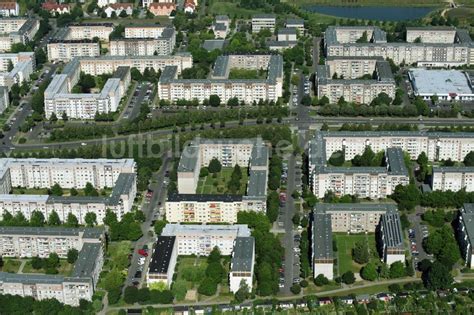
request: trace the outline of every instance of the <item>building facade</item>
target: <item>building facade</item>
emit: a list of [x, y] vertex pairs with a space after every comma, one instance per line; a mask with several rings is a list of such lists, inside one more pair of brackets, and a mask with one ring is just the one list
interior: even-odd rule
[[[110, 41], [109, 48], [111, 56], [142, 56], [165, 55], [171, 55], [174, 49], [176, 33], [174, 28], [169, 27], [165, 28], [161, 27], [156, 32], [152, 30], [156, 28], [139, 30], [141, 29], [127, 27], [125, 31], [126, 33], [126, 38]], [[142, 35], [145, 37], [137, 37], [134, 35]]]
[[433, 167], [432, 175], [431, 180], [432, 180], [431, 185], [433, 190], [446, 191], [451, 191], [455, 192], [464, 189], [468, 192], [474, 191], [474, 167]]
[[99, 42], [95, 42], [91, 40], [51, 40], [47, 45], [48, 61], [61, 61], [66, 62], [76, 57], [93, 57], [100, 56], [100, 46]]
[[10, 17], [11, 18], [4, 18], [0, 19], [0, 52], [5, 52], [11, 50], [11, 45], [17, 43], [27, 44], [30, 40], [31, 42], [39, 28], [39, 21], [35, 19]]
[[268, 29], [269, 30], [273, 33], [275, 30], [276, 20], [276, 16], [271, 14], [257, 14], [252, 17], [252, 22], [251, 20], [252, 28], [252, 33], [257, 33], [264, 29]]
[[474, 251], [473, 247], [474, 239], [474, 204], [464, 204], [460, 210], [458, 216], [457, 240], [460, 246], [462, 257], [464, 259], [466, 266], [473, 270], [474, 266]]

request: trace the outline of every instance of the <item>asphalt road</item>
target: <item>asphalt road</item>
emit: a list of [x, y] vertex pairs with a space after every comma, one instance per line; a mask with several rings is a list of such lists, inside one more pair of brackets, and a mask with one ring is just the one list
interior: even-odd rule
[[[142, 82], [141, 85], [137, 85], [137, 86], [133, 92], [134, 93], [130, 99], [130, 101], [126, 108], [124, 109], [124, 113], [122, 117], [125, 119], [133, 120], [139, 114], [141, 105], [143, 103], [148, 87], [148, 82]], [[137, 96], [135, 96], [136, 91], [137, 92], [138, 92]]]
[[[163, 205], [166, 195], [166, 185], [163, 184], [165, 179], [165, 173], [170, 166], [170, 160], [167, 154], [165, 154], [162, 166], [158, 172], [153, 175], [151, 183], [148, 187], [154, 192], [149, 202], [144, 203], [141, 209], [144, 213], [147, 219], [141, 224], [143, 235], [141, 238], [135, 242], [133, 253], [124, 288], [130, 285], [135, 281], [139, 281], [141, 285], [145, 280], [145, 276], [152, 253], [153, 244], [155, 240], [153, 233], [148, 232], [154, 228], [151, 225], [154, 220], [155, 215], [158, 215], [158, 210], [161, 206], [159, 204]], [[142, 248], [147, 245], [149, 254], [142, 269], [142, 277], [139, 279], [135, 279], [134, 276], [139, 266], [139, 257], [138, 250]]]
[[[427, 229], [427, 226], [421, 224], [421, 215], [424, 213], [423, 208], [418, 206], [415, 210], [415, 212], [408, 215], [409, 222], [411, 222], [412, 228], [415, 232], [415, 238], [416, 248], [419, 253], [417, 256], [412, 256], [415, 269], [418, 262], [422, 261], [424, 259], [431, 259], [425, 251], [422, 245], [424, 236], [423, 235], [423, 229]], [[411, 243], [410, 245], [410, 254], [411, 252]]]

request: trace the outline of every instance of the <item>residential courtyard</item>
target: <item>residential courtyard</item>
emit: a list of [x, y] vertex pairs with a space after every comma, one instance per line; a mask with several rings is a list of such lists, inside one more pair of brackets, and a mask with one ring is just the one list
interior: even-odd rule
[[[227, 186], [230, 180], [233, 171], [233, 167], [223, 167], [220, 172], [213, 174], [210, 173], [205, 177], [200, 178], [198, 184], [196, 191], [197, 194], [224, 194], [231, 193]], [[242, 178], [240, 181], [240, 187], [239, 191], [233, 194], [241, 195], [245, 195], [248, 179], [248, 169], [242, 167]]]

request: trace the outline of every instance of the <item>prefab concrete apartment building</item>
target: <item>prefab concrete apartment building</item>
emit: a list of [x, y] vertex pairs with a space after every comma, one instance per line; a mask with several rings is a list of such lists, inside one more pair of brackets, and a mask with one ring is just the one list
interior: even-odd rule
[[78, 258], [75, 263], [71, 275], [67, 277], [60, 275], [34, 274], [16, 274], [4, 272], [0, 272], [0, 293], [5, 294], [19, 295], [24, 297], [30, 296], [38, 300], [56, 298], [59, 302], [74, 306], [78, 306], [81, 299], [91, 301], [101, 272], [104, 260], [103, 251], [105, 239], [105, 231], [101, 228], [64, 228], [48, 227], [44, 228], [34, 227], [0, 227], [0, 256], [5, 257], [30, 258], [38, 256], [46, 257], [51, 253], [57, 253], [60, 257], [65, 258], [69, 249], [75, 249], [79, 251]]
[[[89, 212], [96, 213], [97, 222], [102, 223], [107, 209], [113, 211], [119, 219], [126, 213], [131, 211], [136, 193], [136, 165], [133, 159], [108, 160], [104, 159], [89, 160], [83, 159], [14, 159], [6, 158], [0, 160], [0, 218], [6, 210], [13, 214], [20, 212], [29, 220], [33, 211], [41, 211], [46, 219], [54, 211], [58, 214], [61, 221], [65, 222], [69, 213], [75, 214], [80, 224], [85, 224], [85, 215]], [[25, 189], [40, 188], [49, 188], [57, 183], [63, 188], [68, 189], [72, 188], [81, 189], [85, 187], [87, 183], [91, 183], [95, 188], [100, 189], [107, 187], [113, 187], [112, 193], [108, 196], [89, 197], [85, 196], [67, 196], [37, 195], [16, 195], [10, 194], [12, 188], [20, 187]]]
[[468, 31], [464, 29], [457, 29], [450, 27], [427, 27], [407, 28], [407, 33], [406, 42], [388, 42], [386, 33], [378, 27], [374, 26], [329, 26], [325, 32], [324, 38], [325, 52], [328, 57], [378, 57], [389, 58], [393, 60], [395, 64], [415, 64], [418, 66], [441, 67], [448, 67], [474, 64], [474, 47]]
[[[166, 204], [166, 217], [169, 222], [189, 222], [212, 223], [222, 222], [233, 223], [237, 222], [237, 212], [242, 211], [266, 211], [266, 205], [269, 149], [261, 138], [249, 139], [202, 139], [196, 138], [183, 149], [178, 168], [178, 193], [169, 195]], [[237, 164], [242, 167], [249, 167], [249, 176], [246, 196], [224, 194], [220, 195], [202, 194], [196, 192], [201, 167], [207, 166], [213, 158], [217, 158], [221, 163], [223, 167], [232, 167]]]
[[240, 287], [241, 281], [245, 281], [251, 291], [253, 283], [253, 271], [255, 258], [254, 243], [254, 239], [250, 235], [250, 229], [245, 225], [191, 225], [167, 224], [159, 237], [153, 250], [152, 257], [146, 277], [148, 285], [155, 283], [161, 282], [170, 287], [172, 283], [178, 255], [189, 255], [208, 256], [215, 247], [219, 248], [221, 254], [227, 256], [232, 254], [231, 263], [231, 269], [229, 279], [230, 287], [231, 291], [235, 293]]
[[19, 43], [26, 44], [30, 41], [32, 41], [35, 35], [39, 28], [39, 20], [31, 18], [21, 17], [11, 17], [7, 18], [0, 18], [0, 52], [10, 51], [12, 44]]

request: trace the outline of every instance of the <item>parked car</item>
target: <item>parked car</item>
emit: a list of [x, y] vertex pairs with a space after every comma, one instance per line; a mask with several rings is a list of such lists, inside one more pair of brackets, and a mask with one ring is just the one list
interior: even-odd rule
[[148, 256], [148, 253], [146, 249], [139, 249], [138, 252], [139, 255], [146, 257]]

